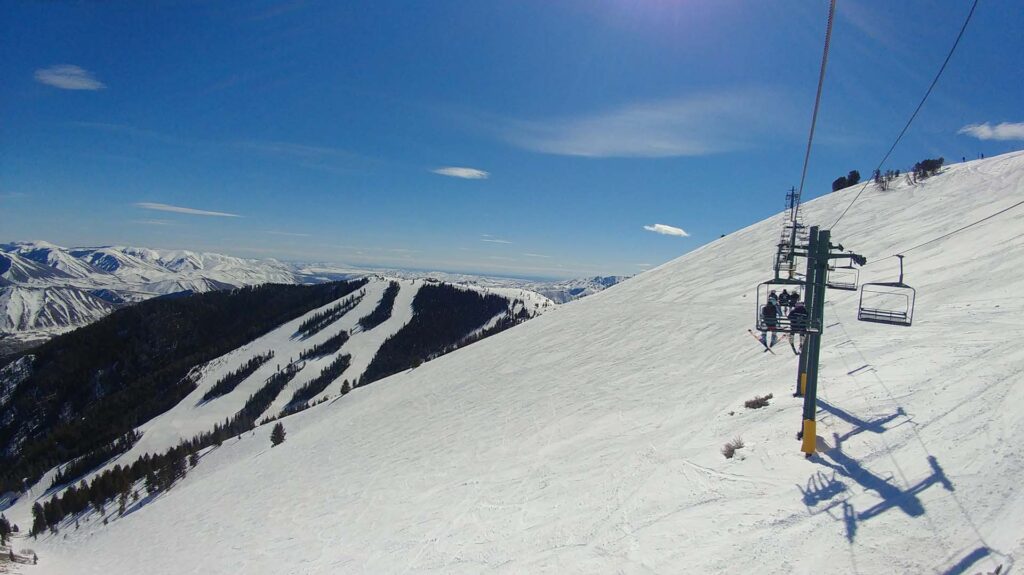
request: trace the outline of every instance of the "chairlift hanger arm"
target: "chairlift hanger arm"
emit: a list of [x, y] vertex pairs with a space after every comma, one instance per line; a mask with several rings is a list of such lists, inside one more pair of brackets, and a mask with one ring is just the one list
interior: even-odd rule
[[835, 259], [848, 258], [858, 265], [862, 266], [866, 264], [866, 258], [862, 255], [851, 253], [843, 253], [841, 254], [829, 254], [829, 259]]

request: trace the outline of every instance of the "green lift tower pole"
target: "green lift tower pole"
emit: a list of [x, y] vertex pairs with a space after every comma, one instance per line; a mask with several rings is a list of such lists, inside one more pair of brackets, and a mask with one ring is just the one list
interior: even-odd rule
[[821, 341], [824, 329], [824, 308], [830, 259], [847, 258], [858, 265], [863, 265], [867, 262], [863, 256], [851, 252], [843, 253], [843, 245], [834, 246], [830, 243], [830, 230], [821, 230], [814, 225], [811, 229], [806, 253], [807, 261], [805, 292], [805, 304], [808, 309], [809, 319], [800, 357], [796, 395], [804, 397], [802, 429], [798, 437], [803, 440], [801, 450], [809, 457], [816, 451], [816, 396], [817, 395]]
[[814, 255], [817, 249], [818, 239], [818, 227], [814, 226], [810, 230], [806, 255], [805, 285], [803, 297], [805, 305], [808, 311], [808, 332], [803, 335], [801, 343], [801, 352], [798, 359], [798, 367], [795, 397], [805, 397], [809, 367], [809, 355], [808, 351], [811, 332], [815, 328], [814, 318], [818, 317], [814, 313], [813, 305], [815, 289], [815, 276]]
[[810, 231], [810, 240], [808, 252], [808, 284], [810, 293], [805, 304], [809, 306], [810, 323], [806, 339], [805, 351], [806, 359], [806, 371], [803, 376], [807, 380], [804, 389], [804, 400], [802, 434], [802, 451], [809, 457], [815, 452], [816, 442], [816, 397], [818, 378], [821, 337], [824, 325], [823, 317], [831, 243], [829, 230], [821, 230], [815, 225]]

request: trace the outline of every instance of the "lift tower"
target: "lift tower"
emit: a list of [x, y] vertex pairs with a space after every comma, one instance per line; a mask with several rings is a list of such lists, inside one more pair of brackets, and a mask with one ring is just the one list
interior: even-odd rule
[[806, 268], [804, 294], [805, 304], [808, 308], [808, 325], [803, 340], [799, 362], [796, 397], [804, 397], [803, 419], [798, 438], [803, 440], [801, 450], [809, 457], [815, 452], [816, 442], [816, 402], [821, 338], [824, 328], [824, 308], [829, 262], [834, 259], [847, 258], [857, 265], [863, 266], [867, 261], [862, 255], [844, 251], [843, 245], [832, 245], [829, 230], [822, 230], [817, 226], [811, 226], [807, 245], [794, 247], [793, 255], [806, 257]]

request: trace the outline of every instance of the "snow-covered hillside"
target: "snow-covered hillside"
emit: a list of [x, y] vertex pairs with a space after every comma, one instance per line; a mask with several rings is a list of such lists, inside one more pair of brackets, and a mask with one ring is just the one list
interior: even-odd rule
[[[428, 272], [408, 270], [386, 270], [379, 272], [386, 275], [408, 279], [430, 279], [462, 285], [471, 285], [488, 288], [502, 288], [523, 289], [536, 292], [558, 304], [564, 303], [592, 295], [628, 279], [633, 276], [599, 276], [561, 280], [540, 280], [454, 273], [435, 271]], [[314, 268], [302, 268], [311, 272]]]
[[58, 331], [69, 326], [85, 325], [103, 317], [115, 308], [112, 304], [81, 289], [58, 287], [25, 287], [16, 285], [0, 286], [0, 332], [32, 332], [49, 330]]
[[[97, 516], [33, 544], [41, 559], [35, 573], [685, 573], [952, 573], [1011, 572], [1024, 548], [1024, 461], [1015, 440], [1024, 434], [1024, 349], [1024, 257], [1024, 209], [1016, 209], [951, 237], [907, 252], [906, 280], [919, 291], [913, 328], [856, 322], [857, 293], [828, 292], [819, 394], [820, 455], [805, 460], [794, 437], [801, 424], [801, 403], [791, 397], [797, 360], [790, 353], [766, 354], [746, 332], [755, 319], [754, 287], [770, 277], [769, 262], [782, 223], [781, 216], [753, 225], [604, 292], [560, 308], [513, 329], [283, 420], [287, 441], [271, 449], [269, 425], [204, 453], [197, 467], [176, 487], [104, 526]], [[894, 281], [896, 254], [1019, 202], [1024, 194], [1024, 152], [949, 167], [919, 185], [867, 190], [833, 233], [833, 240], [867, 256], [864, 281]], [[805, 222], [828, 226], [860, 188], [839, 191], [806, 204]], [[722, 458], [721, 445], [740, 436], [745, 444], [734, 459]], [[771, 392], [775, 397], [765, 409], [745, 410], [744, 401]], [[26, 526], [29, 497], [7, 513]]]
[[[141, 426], [142, 438], [131, 450], [92, 473], [86, 479], [114, 466], [130, 464], [145, 453], [158, 453], [209, 430], [238, 413], [252, 396], [262, 388], [270, 377], [289, 364], [295, 364], [297, 372], [256, 419], [280, 417], [291, 410], [341, 395], [343, 381], [353, 385], [361, 380], [386, 341], [410, 323], [416, 313], [413, 301], [425, 286], [435, 287], [439, 284], [422, 280], [409, 280], [372, 276], [358, 293], [345, 296], [310, 311], [229, 353], [193, 369], [190, 376], [197, 385], [194, 391], [171, 409]], [[495, 314], [482, 316], [466, 330], [455, 344], [467, 343], [502, 320], [526, 319], [553, 309], [554, 303], [533, 292], [503, 288], [488, 289], [471, 286], [446, 286], [461, 292], [471, 292], [498, 297]], [[321, 375], [323, 369], [342, 357], [347, 358], [348, 367], [305, 401], [294, 402], [295, 392]], [[212, 388], [253, 358], [269, 355], [273, 357], [246, 376], [228, 392], [210, 397]], [[322, 315], [340, 306], [348, 310], [325, 323], [316, 333], [304, 332], [301, 327], [312, 318]], [[433, 319], [444, 321], [452, 319], [448, 315], [471, 315], [479, 310], [454, 306], [445, 309], [427, 309]], [[312, 350], [335, 338], [345, 333], [345, 342], [328, 352], [305, 357]], [[0, 372], [0, 385], [10, 384], [5, 396], [24, 379]], [[373, 326], [364, 318], [384, 307], [387, 317]], [[398, 291], [392, 299], [385, 296], [390, 285]], [[43, 480], [42, 488], [49, 487], [49, 480]]]

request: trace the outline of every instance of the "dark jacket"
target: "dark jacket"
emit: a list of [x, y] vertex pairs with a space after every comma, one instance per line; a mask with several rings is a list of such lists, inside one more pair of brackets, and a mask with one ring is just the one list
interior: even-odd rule
[[789, 312], [788, 317], [789, 320], [793, 329], [801, 331], [806, 330], [808, 325], [808, 313], [805, 306], [801, 303], [797, 303], [793, 309]]
[[778, 311], [776, 307], [773, 303], [770, 302], [763, 307], [761, 312], [764, 323], [768, 328], [775, 328], [777, 325]]

